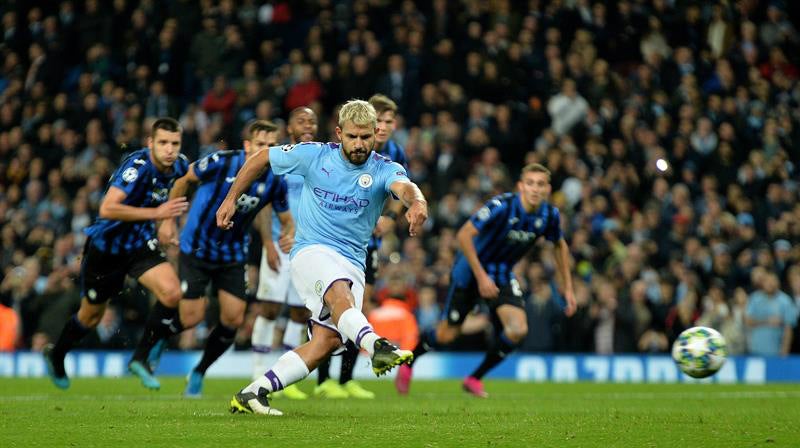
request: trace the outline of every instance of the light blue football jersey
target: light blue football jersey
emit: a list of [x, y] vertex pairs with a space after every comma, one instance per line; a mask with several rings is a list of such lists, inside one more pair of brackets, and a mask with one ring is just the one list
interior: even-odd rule
[[304, 180], [298, 203], [291, 205], [296, 224], [295, 242], [291, 255], [308, 246], [319, 244], [331, 247], [361, 269], [365, 269], [366, 247], [375, 226], [383, 210], [385, 201], [391, 193], [390, 186], [397, 181], [408, 181], [406, 170], [400, 165], [383, 156], [373, 152], [363, 165], [355, 165], [346, 160], [338, 143], [307, 142], [298, 144], [271, 147], [269, 153], [272, 170], [278, 174], [296, 174], [302, 176]]

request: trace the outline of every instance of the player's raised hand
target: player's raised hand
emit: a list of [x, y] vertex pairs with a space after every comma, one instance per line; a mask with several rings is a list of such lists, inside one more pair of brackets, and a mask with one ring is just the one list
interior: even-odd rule
[[160, 244], [164, 246], [168, 246], [172, 245], [177, 246], [179, 245], [179, 241], [177, 233], [176, 225], [174, 220], [170, 218], [162, 221], [158, 227], [157, 236]]
[[499, 295], [499, 289], [493, 280], [485, 273], [477, 277], [478, 288], [480, 296], [485, 299], [496, 299]]
[[171, 219], [179, 216], [188, 210], [189, 204], [186, 197], [182, 196], [168, 200], [156, 208], [156, 219]]
[[409, 223], [409, 233], [411, 237], [417, 236], [428, 217], [427, 203], [423, 201], [414, 201], [405, 214], [406, 218]]
[[233, 227], [233, 223], [232, 218], [235, 212], [235, 205], [234, 201], [225, 199], [220, 205], [216, 213], [217, 226], [223, 229], [227, 230]]

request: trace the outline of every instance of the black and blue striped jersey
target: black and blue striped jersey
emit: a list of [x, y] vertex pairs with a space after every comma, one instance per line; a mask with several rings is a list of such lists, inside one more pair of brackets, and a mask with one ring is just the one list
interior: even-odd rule
[[[538, 238], [543, 237], [552, 242], [556, 242], [562, 239], [559, 209], [544, 201], [535, 212], [526, 212], [517, 193], [505, 193], [492, 198], [469, 219], [479, 232], [473, 240], [480, 263], [499, 288], [508, 285], [514, 277], [513, 266], [531, 249]], [[457, 288], [465, 288], [474, 282], [474, 275], [463, 253], [458, 252], [451, 275], [451, 280]]]
[[[403, 148], [392, 140], [389, 140], [384, 146], [381, 151], [375, 151], [375, 152], [388, 158], [392, 161], [398, 163], [408, 170], [408, 161]], [[372, 234], [367, 247], [368, 252], [379, 248], [381, 244], [381, 238]]]
[[195, 174], [200, 180], [200, 184], [193, 198], [186, 224], [181, 233], [180, 242], [181, 252], [199, 259], [213, 263], [242, 263], [246, 261], [250, 238], [249, 230], [256, 215], [267, 204], [272, 203], [274, 210], [279, 213], [288, 210], [287, 187], [283, 177], [273, 173], [272, 169], [268, 167], [236, 201], [236, 211], [232, 219], [233, 227], [227, 230], [220, 229], [216, 223], [216, 212], [229, 190], [246, 158], [244, 150], [236, 151], [221, 151], [210, 154], [193, 164]]
[[[169, 192], [175, 180], [187, 173], [189, 161], [183, 154], [178, 157], [168, 172], [160, 172], [152, 162], [149, 148], [144, 148], [130, 154], [112, 175], [106, 188], [115, 187], [127, 193], [122, 204], [134, 207], [157, 207], [168, 200]], [[145, 245], [148, 241], [156, 238], [154, 221], [123, 221], [98, 218], [92, 225], [85, 229], [85, 233], [90, 239], [92, 245], [102, 252], [113, 254], [126, 254]]]

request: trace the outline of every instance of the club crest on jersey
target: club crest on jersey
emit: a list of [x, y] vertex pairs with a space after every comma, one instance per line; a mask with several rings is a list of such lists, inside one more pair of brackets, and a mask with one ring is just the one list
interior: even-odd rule
[[266, 188], [266, 185], [263, 183], [258, 183], [256, 187], [256, 192], [258, 195], [262, 195], [264, 192]]
[[541, 218], [537, 218], [534, 222], [534, 226], [537, 230], [541, 228], [543, 224], [543, 222]]
[[365, 173], [360, 176], [358, 180], [358, 184], [363, 188], [369, 188], [373, 183], [373, 179], [371, 175]]
[[198, 167], [200, 171], [204, 171], [206, 170], [208, 166], [209, 160], [208, 158], [204, 158], [200, 160], [198, 164]]
[[316, 294], [320, 296], [324, 295], [323, 294], [323, 288], [324, 286], [322, 281], [321, 280], [317, 280], [315, 283], [314, 288]]
[[130, 167], [123, 171], [122, 176], [123, 181], [130, 183], [136, 180], [138, 176], [138, 171], [135, 167]]

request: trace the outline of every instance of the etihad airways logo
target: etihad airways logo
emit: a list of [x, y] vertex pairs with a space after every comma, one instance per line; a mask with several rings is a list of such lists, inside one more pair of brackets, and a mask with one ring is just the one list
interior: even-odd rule
[[328, 209], [356, 213], [361, 209], [367, 207], [370, 203], [369, 199], [356, 197], [348, 195], [341, 195], [335, 192], [326, 190], [318, 187], [314, 187], [313, 190], [314, 195], [320, 199], [319, 205]]

